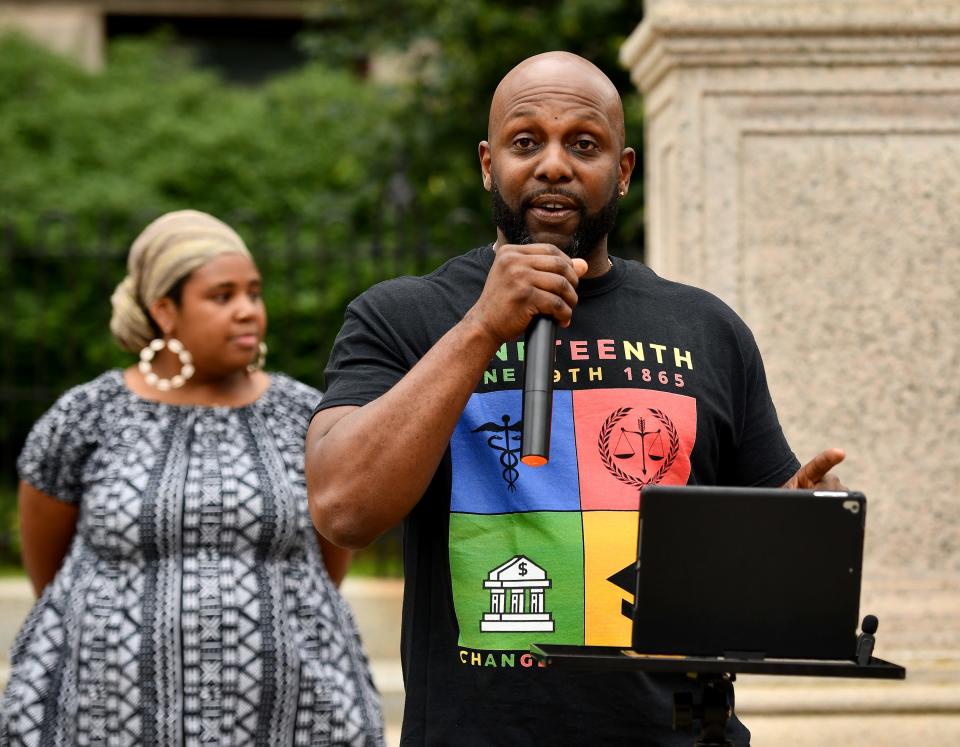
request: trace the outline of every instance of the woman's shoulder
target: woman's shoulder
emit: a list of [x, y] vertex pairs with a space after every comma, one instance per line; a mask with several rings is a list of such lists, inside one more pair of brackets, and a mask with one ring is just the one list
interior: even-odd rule
[[108, 412], [122, 401], [118, 394], [123, 385], [122, 372], [109, 370], [91, 381], [72, 387], [62, 394], [54, 403], [34, 424], [18, 457], [17, 466], [21, 478], [35, 488], [68, 503], [79, 503], [82, 492], [78, 476], [86, 460], [98, 443], [102, 441], [104, 428], [117, 421], [114, 413]]
[[101, 409], [107, 404], [115, 402], [117, 396], [124, 388], [122, 371], [118, 369], [110, 369], [91, 380], [71, 387], [58, 397], [50, 409], [50, 413], [58, 413], [62, 416], [76, 418]]
[[271, 384], [263, 400], [267, 402], [272, 408], [283, 408], [297, 414], [304, 413], [309, 417], [313, 412], [322, 399], [322, 394], [319, 390], [308, 384], [281, 372], [270, 372]]

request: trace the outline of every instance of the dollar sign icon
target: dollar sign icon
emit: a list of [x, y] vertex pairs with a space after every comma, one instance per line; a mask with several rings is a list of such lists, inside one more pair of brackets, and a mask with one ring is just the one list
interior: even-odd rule
[[523, 576], [527, 575], [527, 565], [526, 561], [521, 561], [518, 566], [519, 570], [519, 576]]

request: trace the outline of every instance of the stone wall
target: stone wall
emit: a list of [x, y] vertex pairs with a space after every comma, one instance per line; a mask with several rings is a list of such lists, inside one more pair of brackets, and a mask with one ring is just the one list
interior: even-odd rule
[[660, 274], [712, 290], [736, 309], [753, 329], [765, 359], [769, 381], [787, 436], [802, 461], [827, 446], [842, 446], [849, 456], [838, 472], [847, 485], [868, 495], [868, 512], [862, 612], [879, 615], [878, 654], [943, 670], [957, 693], [960, 682], [960, 243], [960, 3], [929, 0], [647, 0], [643, 22], [622, 48], [621, 57], [645, 97], [647, 260]]
[[101, 10], [93, 5], [82, 3], [44, 3], [28, 4], [22, 3], [0, 3], [0, 32], [15, 31], [26, 35], [54, 51], [74, 59], [89, 70], [98, 70], [103, 66], [104, 46], [104, 24]]

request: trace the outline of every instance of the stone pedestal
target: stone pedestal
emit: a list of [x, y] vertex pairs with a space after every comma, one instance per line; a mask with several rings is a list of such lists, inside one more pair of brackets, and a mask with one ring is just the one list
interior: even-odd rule
[[943, 665], [955, 686], [960, 672], [960, 3], [929, 0], [647, 0], [645, 18], [620, 51], [645, 99], [647, 261], [662, 275], [711, 290], [733, 306], [753, 329], [766, 363], [769, 381], [787, 436], [802, 461], [828, 445], [845, 447], [849, 457], [838, 473], [847, 485], [869, 497], [862, 612], [879, 615], [878, 655]]

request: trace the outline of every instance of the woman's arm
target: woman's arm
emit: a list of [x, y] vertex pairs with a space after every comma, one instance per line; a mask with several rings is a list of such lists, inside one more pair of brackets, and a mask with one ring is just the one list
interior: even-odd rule
[[23, 563], [36, 595], [40, 596], [47, 585], [52, 581], [62, 564], [76, 530], [77, 519], [79, 511], [77, 507], [58, 500], [34, 488], [24, 481], [20, 481], [18, 493], [21, 544]]

